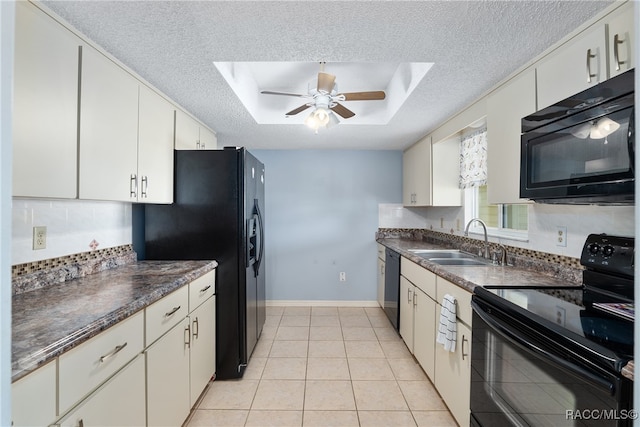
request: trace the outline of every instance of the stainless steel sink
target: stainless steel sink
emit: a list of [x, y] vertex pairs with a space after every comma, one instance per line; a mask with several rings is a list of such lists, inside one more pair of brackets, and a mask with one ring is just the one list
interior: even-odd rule
[[436, 250], [410, 249], [409, 251], [417, 255], [427, 259], [434, 258], [468, 258], [472, 255], [456, 250]]
[[436, 264], [453, 266], [457, 265], [464, 266], [485, 266], [491, 264], [488, 261], [468, 253], [453, 249], [451, 250], [436, 249], [432, 250], [426, 249], [409, 249], [409, 251]]
[[429, 258], [428, 260], [439, 265], [460, 266], [485, 266], [490, 265], [490, 262], [483, 260], [479, 258]]

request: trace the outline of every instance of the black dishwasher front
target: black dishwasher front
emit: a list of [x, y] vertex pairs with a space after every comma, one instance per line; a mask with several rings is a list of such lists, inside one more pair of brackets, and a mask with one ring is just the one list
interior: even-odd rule
[[385, 265], [384, 311], [397, 331], [399, 328], [399, 309], [400, 275], [400, 254], [388, 248], [386, 250]]

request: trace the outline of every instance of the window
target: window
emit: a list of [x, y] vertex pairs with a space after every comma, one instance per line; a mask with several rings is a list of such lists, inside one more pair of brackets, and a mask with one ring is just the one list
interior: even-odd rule
[[[487, 185], [469, 188], [465, 190], [465, 217], [467, 222], [472, 218], [479, 218], [484, 221], [487, 226], [490, 235], [503, 237], [520, 240], [526, 240], [528, 227], [528, 205], [504, 204], [492, 205], [488, 203], [487, 194]], [[476, 232], [481, 233], [482, 229], [478, 224], [474, 223], [470, 229], [471, 232]]]
[[[467, 222], [473, 218], [479, 218], [485, 222], [489, 234], [496, 236], [522, 240], [527, 240], [528, 220], [528, 205], [490, 205], [488, 201], [486, 180], [487, 176], [486, 160], [487, 156], [487, 132], [485, 126], [478, 129], [467, 129], [462, 135], [460, 149], [460, 188], [465, 189], [465, 218]], [[483, 232], [480, 225], [474, 222], [470, 228], [470, 232]]]

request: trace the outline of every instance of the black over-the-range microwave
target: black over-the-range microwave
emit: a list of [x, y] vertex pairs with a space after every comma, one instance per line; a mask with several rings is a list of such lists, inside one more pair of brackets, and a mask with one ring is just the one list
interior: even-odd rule
[[520, 197], [544, 203], [583, 204], [634, 204], [634, 160], [635, 144], [634, 121], [634, 70], [630, 70], [522, 119]]

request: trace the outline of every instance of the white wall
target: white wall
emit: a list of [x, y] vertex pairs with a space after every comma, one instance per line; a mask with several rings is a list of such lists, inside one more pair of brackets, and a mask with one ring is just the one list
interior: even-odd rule
[[[14, 198], [12, 202], [12, 265], [84, 252], [92, 250], [90, 243], [94, 240], [98, 243], [97, 250], [132, 243], [131, 218], [131, 203], [69, 200], [50, 200]], [[32, 250], [33, 226], [47, 226], [47, 248], [40, 250]]]
[[[322, 301], [376, 301], [376, 245], [374, 237], [378, 227], [378, 204], [383, 203], [397, 203], [401, 201], [402, 171], [402, 154], [398, 151], [279, 150], [251, 150], [265, 164], [266, 174], [265, 192], [266, 204], [266, 260], [267, 300]], [[338, 282], [340, 271], [346, 272], [347, 282]]]

